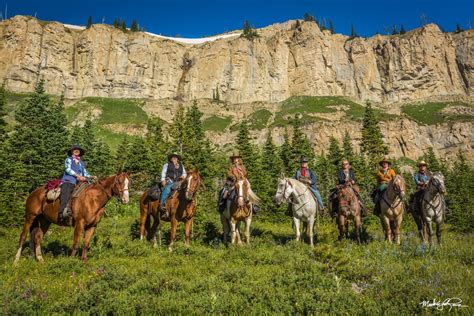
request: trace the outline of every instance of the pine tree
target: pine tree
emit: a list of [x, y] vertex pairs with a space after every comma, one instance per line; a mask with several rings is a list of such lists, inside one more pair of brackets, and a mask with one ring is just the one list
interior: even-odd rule
[[137, 32], [139, 31], [138, 26], [138, 24], [136, 20], [132, 20], [131, 26], [130, 28], [131, 32]]
[[126, 32], [127, 31], [126, 22], [127, 21], [123, 20], [121, 26], [122, 31]]
[[346, 130], [343, 141], [343, 145], [342, 154], [344, 158], [349, 160], [351, 162], [354, 157], [354, 151], [352, 146], [351, 139], [349, 132]]
[[330, 20], [329, 23], [329, 29], [331, 33], [331, 34], [335, 34], [335, 30], [334, 25], [332, 20]]
[[167, 139], [164, 135], [162, 129], [162, 122], [160, 118], [154, 118], [148, 120], [147, 126], [146, 143], [150, 150], [152, 158], [152, 172], [155, 176], [155, 181], [159, 181], [159, 174], [161, 170], [162, 165], [166, 162], [167, 154], [170, 150], [169, 148], [170, 146]]
[[302, 129], [302, 123], [300, 118], [297, 113], [291, 123], [293, 130], [293, 135], [291, 143], [292, 151], [291, 160], [289, 163], [290, 170], [293, 172], [298, 168], [301, 157], [304, 156], [308, 158], [310, 162], [309, 165], [311, 165], [315, 156], [310, 142], [306, 135], [302, 132], [301, 127]]
[[280, 160], [281, 160], [283, 167], [283, 171], [284, 171], [286, 175], [291, 175], [290, 174], [295, 171], [291, 169], [293, 165], [292, 158], [292, 149], [289, 136], [288, 131], [285, 127], [284, 139], [284, 143], [280, 146], [279, 151]]
[[403, 23], [400, 27], [400, 34], [403, 34], [401, 35], [406, 34], [406, 31], [403, 25]]
[[352, 24], [351, 27], [351, 38], [354, 38], [359, 37], [355, 28], [354, 24]]
[[455, 33], [459, 33], [464, 31], [462, 27], [461, 27], [459, 23], [458, 24], [457, 22], [456, 27]]
[[254, 38], [258, 37], [258, 34], [256, 30], [252, 28], [249, 21], [247, 19], [244, 23], [243, 28], [242, 37], [244, 37], [249, 40], [253, 40]]
[[92, 20], [92, 16], [89, 16], [88, 19], [87, 23], [87, 27], [85, 28], [89, 29], [92, 25], [93, 24]]
[[183, 152], [184, 133], [185, 127], [185, 115], [184, 106], [180, 105], [173, 119], [170, 130], [170, 135], [173, 140], [173, 148], [170, 148], [174, 151], [178, 151], [181, 155]]
[[330, 138], [330, 145], [329, 150], [328, 157], [327, 157], [329, 161], [333, 166], [338, 167], [341, 159], [341, 152], [338, 140], [332, 136]]
[[362, 131], [361, 151], [367, 155], [374, 166], [380, 158], [388, 153], [388, 148], [385, 144], [383, 140], [383, 136], [380, 130], [377, 119], [370, 103], [366, 105], [364, 117]]
[[396, 25], [393, 25], [392, 30], [392, 35], [398, 35], [399, 33]]
[[0, 141], [1, 143], [4, 138], [6, 133], [6, 126], [7, 126], [6, 122], [4, 118], [6, 115], [6, 108], [7, 104], [6, 93], [7, 93], [5, 88], [3, 84], [1, 87], [0, 85]]
[[316, 21], [313, 15], [309, 14], [310, 13], [305, 13], [304, 16], [304, 21], [309, 22], [314, 22]]
[[217, 84], [216, 83], [215, 101], [216, 100], [218, 104], [220, 101], [219, 85]]
[[117, 147], [115, 159], [115, 166], [114, 166], [117, 172], [127, 171], [126, 167], [128, 162], [128, 158], [130, 149], [130, 142], [126, 135], [124, 137], [118, 147]]

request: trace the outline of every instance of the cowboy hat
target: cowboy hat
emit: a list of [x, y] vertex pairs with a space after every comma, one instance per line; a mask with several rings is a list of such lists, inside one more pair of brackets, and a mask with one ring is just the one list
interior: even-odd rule
[[229, 158], [231, 159], [229, 160], [233, 160], [237, 158], [243, 159], [241, 158], [243, 157], [239, 154], [234, 154], [236, 153], [232, 154]]
[[171, 161], [172, 157], [175, 157], [179, 160], [181, 160], [181, 156], [178, 154], [174, 152], [169, 154], [168, 153], [167, 159], [168, 157], [168, 161]]
[[67, 156], [72, 156], [72, 152], [77, 149], [80, 151], [80, 156], [83, 156], [85, 153], [84, 149], [82, 149], [80, 145], [76, 144], [72, 145], [70, 149], [69, 149], [67, 153], [69, 155]]
[[422, 160], [417, 163], [417, 167], [419, 167], [423, 165], [428, 166], [428, 164], [423, 160]]
[[300, 163], [309, 162], [308, 158], [304, 156], [303, 155], [300, 159]]
[[383, 159], [379, 161], [379, 165], [382, 166], [383, 163], [388, 163], [390, 165], [392, 164], [388, 157], [384, 157]]

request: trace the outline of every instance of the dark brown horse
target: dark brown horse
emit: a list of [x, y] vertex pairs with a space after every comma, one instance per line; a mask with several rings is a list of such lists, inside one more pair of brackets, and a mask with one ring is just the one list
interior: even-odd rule
[[[179, 221], [185, 223], [185, 242], [186, 246], [190, 246], [190, 239], [191, 227], [193, 222], [193, 218], [196, 212], [197, 204], [197, 198], [196, 193], [202, 182], [202, 180], [197, 170], [189, 170], [179, 189], [172, 193], [166, 202], [166, 207], [169, 211], [169, 217], [159, 213], [159, 200], [151, 202], [147, 201], [147, 191], [143, 194], [140, 200], [140, 234], [142, 239], [146, 236], [147, 240], [152, 240], [156, 246], [156, 233], [160, 225], [161, 220], [171, 223], [171, 229], [169, 250], [171, 251], [174, 242], [176, 238], [176, 230]], [[150, 227], [152, 219], [154, 224]]]
[[[82, 253], [82, 260], [86, 261], [91, 238], [99, 222], [105, 211], [105, 206], [112, 196], [116, 196], [125, 204], [129, 202], [129, 176], [125, 173], [119, 173], [102, 179], [88, 187], [77, 197], [72, 199], [70, 204], [72, 212], [72, 220], [74, 228], [74, 236], [71, 256], [75, 256], [79, 246], [81, 234], [84, 232], [84, 245]], [[45, 187], [40, 187], [31, 193], [26, 202], [25, 213], [25, 220], [20, 238], [17, 252], [14, 263], [18, 262], [20, 258], [23, 245], [30, 230], [30, 246], [32, 250], [34, 249], [37, 261], [43, 261], [41, 249], [41, 242], [51, 223], [63, 226], [68, 226], [59, 220], [59, 209], [60, 203], [59, 198], [52, 202], [46, 199]]]
[[349, 224], [349, 220], [353, 220], [354, 222], [356, 237], [358, 243], [361, 243], [360, 239], [361, 227], [361, 207], [357, 196], [355, 190], [359, 190], [356, 186], [346, 185], [342, 186], [338, 187], [337, 198], [338, 196], [338, 215], [337, 220], [339, 231], [339, 241], [348, 236]]

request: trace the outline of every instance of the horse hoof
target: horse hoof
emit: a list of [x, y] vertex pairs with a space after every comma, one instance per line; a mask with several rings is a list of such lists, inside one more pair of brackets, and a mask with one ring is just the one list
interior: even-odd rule
[[168, 251], [171, 252], [173, 251], [173, 249], [170, 245], [170, 247], [168, 247]]
[[44, 260], [42, 256], [38, 256], [37, 259], [38, 262], [44, 262]]
[[156, 249], [158, 248], [158, 244], [157, 243], [153, 243], [153, 248]]

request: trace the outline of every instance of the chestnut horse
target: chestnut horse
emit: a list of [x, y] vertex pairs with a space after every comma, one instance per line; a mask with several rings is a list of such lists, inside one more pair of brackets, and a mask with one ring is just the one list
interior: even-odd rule
[[357, 189], [351, 186], [353, 185], [343, 185], [338, 188], [337, 197], [338, 195], [338, 215], [337, 220], [339, 231], [339, 242], [343, 239], [345, 235], [348, 235], [349, 221], [351, 218], [354, 222], [355, 230], [357, 242], [360, 244], [361, 222], [361, 207], [358, 198], [355, 191]]
[[[178, 222], [183, 222], [185, 225], [185, 245], [190, 246], [190, 239], [191, 227], [193, 222], [193, 218], [196, 212], [197, 204], [197, 197], [196, 193], [202, 183], [202, 179], [197, 170], [190, 170], [187, 174], [186, 178], [182, 181], [180, 188], [172, 193], [166, 201], [166, 207], [169, 211], [169, 218], [159, 212], [159, 200], [147, 202], [147, 191], [143, 194], [140, 200], [140, 239], [146, 238], [153, 241], [156, 247], [156, 233], [159, 228], [161, 232], [160, 221], [171, 222], [171, 229], [169, 249], [171, 251], [176, 237], [176, 233]], [[150, 229], [150, 224], [153, 218], [153, 224]]]
[[380, 207], [381, 213], [380, 218], [384, 231], [386, 240], [388, 240], [390, 244], [394, 239], [397, 244], [400, 244], [400, 227], [403, 219], [404, 207], [403, 199], [405, 198], [405, 188], [406, 188], [404, 179], [402, 175], [396, 175], [389, 183], [380, 200]]
[[[72, 212], [72, 220], [74, 228], [74, 235], [71, 256], [75, 256], [78, 250], [81, 235], [84, 231], [84, 245], [82, 253], [82, 260], [86, 261], [91, 238], [99, 222], [105, 211], [105, 206], [112, 196], [116, 196], [126, 205], [129, 201], [129, 176], [125, 173], [122, 173], [101, 179], [87, 188], [77, 197], [72, 199], [70, 204]], [[30, 194], [26, 201], [25, 214], [25, 220], [22, 232], [20, 236], [18, 248], [14, 263], [17, 264], [20, 258], [23, 245], [30, 230], [30, 248], [35, 251], [35, 256], [38, 261], [43, 261], [41, 246], [41, 242], [51, 223], [63, 226], [69, 226], [59, 220], [59, 212], [60, 202], [59, 198], [54, 201], [47, 201], [45, 187], [39, 187]]]

